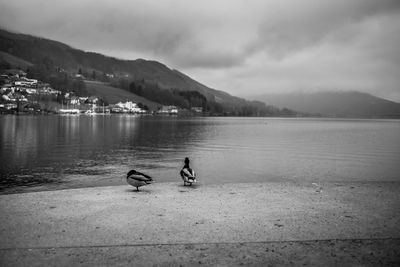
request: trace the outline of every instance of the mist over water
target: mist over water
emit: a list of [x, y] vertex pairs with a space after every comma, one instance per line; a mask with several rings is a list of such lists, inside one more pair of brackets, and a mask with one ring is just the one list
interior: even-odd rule
[[157, 182], [180, 182], [179, 171], [186, 156], [190, 158], [192, 166], [197, 172], [200, 184], [239, 182], [259, 182], [280, 181], [304, 183], [320, 182], [373, 181], [399, 181], [400, 165], [400, 120], [370, 120], [251, 118], [210, 118], [146, 117], [113, 115], [111, 116], [0, 116], [0, 188], [3, 193], [25, 191], [126, 184], [125, 175], [129, 170], [134, 168], [153, 176]]

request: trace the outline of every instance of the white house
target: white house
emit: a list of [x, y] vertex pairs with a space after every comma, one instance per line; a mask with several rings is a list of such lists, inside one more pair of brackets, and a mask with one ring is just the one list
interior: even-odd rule
[[36, 94], [37, 93], [37, 89], [29, 88], [27, 88], [25, 89], [26, 93], [31, 94]]
[[157, 112], [160, 114], [178, 114], [178, 108], [176, 106], [170, 105], [172, 106], [164, 106]]
[[80, 105], [79, 97], [72, 96], [74, 97], [71, 97], [69, 101], [71, 105]]
[[38, 82], [39, 81], [35, 79], [21, 78], [21, 80], [15, 81], [14, 84], [15, 86], [19, 86], [28, 87], [36, 86]]
[[202, 113], [203, 112], [203, 108], [201, 107], [192, 107], [191, 110], [197, 113]]
[[128, 111], [126, 112], [141, 113], [142, 111], [137, 105], [137, 104], [130, 101], [128, 101], [124, 103], [120, 102], [114, 105], [122, 109]]

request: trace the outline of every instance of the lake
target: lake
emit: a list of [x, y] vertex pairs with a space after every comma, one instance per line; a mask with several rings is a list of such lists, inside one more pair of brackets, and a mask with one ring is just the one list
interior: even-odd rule
[[302, 183], [372, 181], [400, 181], [400, 121], [394, 120], [320, 119], [298, 118], [252, 118], [198, 117], [189, 118], [152, 116], [127, 116], [121, 115], [99, 116], [23, 116], [5, 115], [0, 117], [0, 189], [2, 193], [21, 192], [125, 184], [126, 173], [133, 168], [145, 172], [154, 177], [157, 182], [180, 182], [179, 173], [185, 157], [190, 157], [192, 167], [196, 170], [200, 184], [243, 182], [270, 182], [281, 181]]

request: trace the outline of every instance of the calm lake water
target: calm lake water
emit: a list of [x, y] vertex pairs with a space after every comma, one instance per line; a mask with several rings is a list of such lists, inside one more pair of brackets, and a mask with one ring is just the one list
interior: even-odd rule
[[109, 116], [0, 116], [0, 189], [2, 193], [107, 185], [125, 184], [125, 175], [132, 168], [145, 172], [153, 176], [157, 182], [180, 181], [178, 173], [186, 156], [190, 157], [201, 184], [236, 182], [284, 181], [306, 183], [317, 182], [375, 181], [400, 181], [400, 121], [394, 120], [290, 119], [272, 118], [212, 118], [144, 117], [115, 115]]

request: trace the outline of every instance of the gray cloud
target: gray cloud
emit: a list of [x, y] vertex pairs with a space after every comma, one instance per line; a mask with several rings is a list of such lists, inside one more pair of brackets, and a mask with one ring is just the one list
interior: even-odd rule
[[240, 64], [242, 55], [235, 51], [229, 51], [217, 37], [223, 34], [213, 31], [223, 24], [222, 10], [213, 15], [209, 9], [197, 4], [185, 4], [181, 1], [166, 1], [162, 3], [154, 3], [147, 1], [84, 1], [45, 1], [19, 1], [5, 2], [0, 4], [2, 8], [0, 20], [1, 25], [8, 29], [37, 34], [41, 36], [58, 40], [86, 50], [106, 51], [119, 50], [116, 54], [120, 56], [120, 51], [135, 51], [135, 54], [150, 58], [160, 58], [179, 67], [202, 67], [219, 68]]
[[127, 59], [144, 58], [158, 60], [172, 67], [188, 73], [207, 85], [236, 94], [243, 94], [304, 89], [316, 90], [335, 89], [364, 91], [400, 101], [400, 36], [400, 1], [396, 0], [254, 0], [187, 1], [179, 0], [152, 1], [148, 0], [86, 0], [54, 1], [40, 0], [0, 0], [0, 26], [10, 30], [36, 35], [64, 42], [78, 48]]
[[249, 52], [264, 50], [269, 53], [271, 57], [279, 59], [291, 53], [300, 51], [309, 47], [316, 46], [325, 41], [332, 42], [347, 42], [357, 37], [360, 32], [357, 26], [364, 21], [379, 16], [387, 14], [397, 14], [400, 8], [400, 2], [396, 0], [385, 0], [381, 1], [369, 0], [358, 0], [348, 1], [344, 0], [326, 1], [311, 0], [302, 2], [303, 7], [295, 5], [291, 2], [277, 12], [266, 18], [258, 27], [258, 36], [248, 47]]

